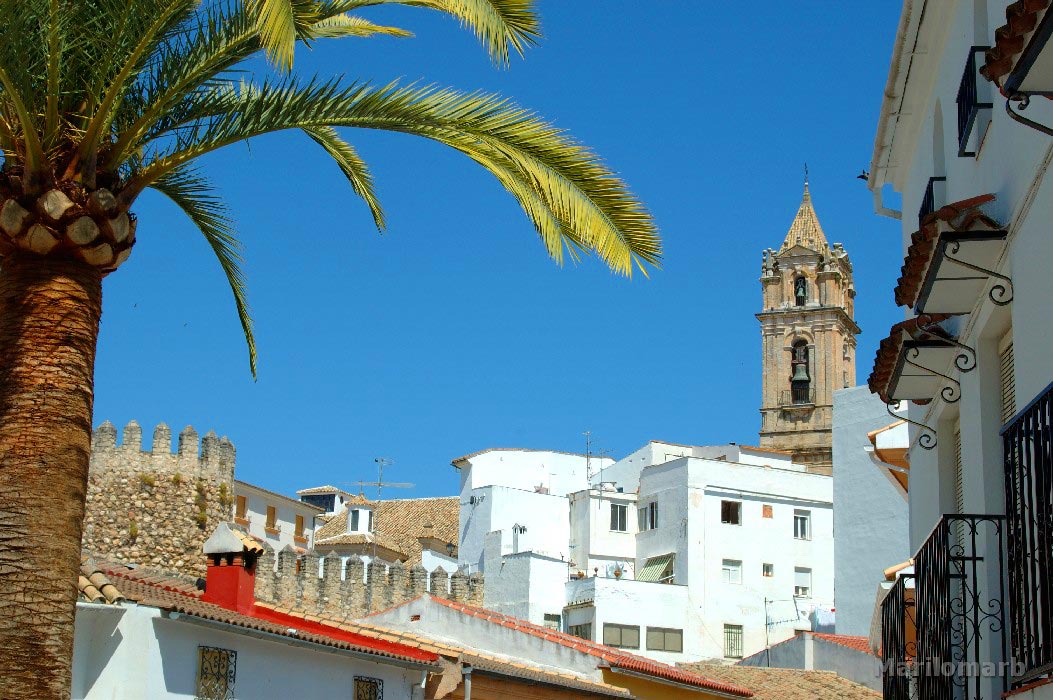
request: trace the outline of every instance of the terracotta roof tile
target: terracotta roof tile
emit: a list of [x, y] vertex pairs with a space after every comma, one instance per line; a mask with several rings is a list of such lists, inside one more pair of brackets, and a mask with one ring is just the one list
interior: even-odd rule
[[[418, 538], [433, 537], [440, 541], [457, 545], [459, 532], [459, 497], [454, 497], [385, 500], [373, 504], [379, 536], [378, 544], [405, 555], [409, 564], [420, 563], [422, 555], [422, 548]], [[343, 510], [315, 532], [315, 547], [321, 547], [344, 544], [349, 545], [364, 544], [364, 534], [347, 535], [347, 511]]]
[[[871, 392], [876, 394], [887, 403], [891, 402], [889, 396], [890, 386], [902, 349], [905, 334], [914, 338], [929, 329], [939, 333], [936, 323], [948, 319], [947, 315], [934, 314], [916, 317], [903, 321], [892, 326], [889, 336], [880, 342], [873, 369], [868, 381]], [[917, 400], [913, 402], [923, 405], [929, 401]]]
[[612, 667], [634, 671], [693, 686], [744, 697], [752, 697], [750, 691], [740, 685], [724, 682], [613, 648], [550, 629], [527, 621], [462, 603], [447, 600], [428, 595], [432, 601], [467, 615], [497, 623], [533, 636], [546, 639], [565, 647], [572, 648], [599, 659]]
[[995, 229], [1001, 228], [999, 224], [983, 213], [981, 206], [996, 199], [993, 194], [986, 194], [949, 204], [930, 214], [921, 223], [921, 228], [911, 236], [911, 243], [908, 249], [895, 292], [895, 298], [898, 305], [912, 308], [916, 306], [941, 233], [939, 223], [947, 223], [953, 231], [962, 232], [971, 230], [978, 225]]
[[800, 246], [818, 252], [825, 252], [829, 246], [813, 206], [807, 183], [806, 182], [801, 203], [780, 250], [784, 251], [796, 246]]
[[813, 638], [819, 639], [851, 648], [868, 654], [872, 654], [868, 637], [864, 636], [845, 635], [821, 633], [812, 633]]
[[1011, 73], [1019, 55], [1024, 49], [1029, 35], [1037, 26], [1040, 14], [1046, 12], [1051, 0], [1018, 0], [1007, 6], [1005, 13], [1007, 22], [994, 31], [994, 45], [985, 52], [985, 63], [980, 69], [980, 73], [988, 80], [1001, 87], [1003, 78]]
[[125, 596], [118, 589], [99, 568], [93, 559], [83, 555], [77, 585], [80, 600], [91, 603], [114, 604], [125, 600]]
[[871, 700], [881, 697], [881, 693], [843, 678], [833, 672], [744, 666], [737, 665], [727, 666], [714, 663], [682, 664], [685, 669], [727, 682], [750, 688], [753, 693], [754, 700]]

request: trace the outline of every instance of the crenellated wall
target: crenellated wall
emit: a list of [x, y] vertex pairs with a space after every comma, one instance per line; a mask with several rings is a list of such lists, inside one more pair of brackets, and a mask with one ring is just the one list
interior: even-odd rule
[[431, 574], [418, 564], [406, 569], [401, 563], [387, 566], [375, 561], [367, 565], [356, 555], [343, 562], [334, 552], [320, 558], [312, 549], [304, 556], [287, 547], [277, 552], [264, 544], [265, 551], [256, 566], [255, 593], [257, 601], [271, 604], [277, 607], [300, 610], [331, 618], [359, 618], [394, 606], [426, 593], [458, 602], [481, 606], [483, 601], [483, 575], [478, 573], [467, 576], [459, 571], [451, 575], [438, 566]]
[[232, 514], [235, 449], [230, 440], [210, 432], [201, 439], [193, 428], [187, 427], [179, 434], [177, 447], [173, 452], [171, 430], [163, 423], [154, 428], [151, 446], [144, 452], [141, 427], [134, 421], [126, 425], [119, 445], [117, 441], [117, 429], [107, 420], [93, 432], [83, 539], [83, 549], [93, 554], [117, 561], [134, 563], [197, 576], [205, 574], [205, 562], [201, 554], [203, 542], [219, 522], [229, 520]]

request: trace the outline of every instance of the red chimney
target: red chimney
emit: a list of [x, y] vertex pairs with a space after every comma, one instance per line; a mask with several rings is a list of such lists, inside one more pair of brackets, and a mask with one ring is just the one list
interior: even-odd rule
[[203, 549], [208, 559], [205, 591], [201, 600], [250, 616], [254, 609], [254, 582], [257, 559], [264, 549], [245, 534], [233, 529], [226, 523], [220, 523], [204, 545]]

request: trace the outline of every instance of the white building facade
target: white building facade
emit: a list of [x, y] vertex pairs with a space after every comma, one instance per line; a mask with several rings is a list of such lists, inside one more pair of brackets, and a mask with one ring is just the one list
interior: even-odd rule
[[[901, 218], [905, 264], [894, 295], [907, 317], [882, 344], [869, 385], [886, 401], [910, 401], [909, 502], [912, 574], [899, 576], [880, 605], [880, 647], [894, 664], [913, 656], [916, 669], [937, 658], [953, 664], [924, 671], [919, 678], [886, 676], [885, 698], [985, 697], [1052, 698], [1053, 656], [1053, 568], [1048, 524], [1053, 518], [1051, 423], [1053, 359], [1050, 349], [1053, 243], [1053, 180], [1047, 173], [1053, 154], [1053, 104], [1041, 96], [1053, 94], [1053, 46], [1047, 46], [1053, 27], [1049, 3], [999, 0], [948, 2], [906, 1], [901, 13], [869, 177], [879, 213]], [[883, 200], [888, 188], [902, 194], [902, 212], [890, 211]]]
[[300, 501], [236, 479], [234, 485], [234, 521], [259, 540], [267, 542], [276, 551], [288, 546], [305, 550], [312, 548], [316, 517], [325, 514], [321, 508]]
[[[652, 442], [622, 460], [599, 462], [580, 456], [562, 462], [575, 476], [553, 474], [551, 481], [564, 489], [582, 486], [577, 492], [545, 493], [485, 483], [490, 479], [531, 472], [531, 463], [551, 453], [500, 451], [501, 469], [494, 469], [495, 458], [474, 474], [477, 456], [455, 461], [462, 474], [461, 521], [461, 564], [466, 568], [480, 567], [486, 576], [485, 605], [489, 608], [669, 663], [715, 658], [738, 659], [833, 617], [833, 529], [831, 477], [808, 472], [785, 454], [737, 445], [702, 447]], [[596, 465], [586, 469], [586, 458]]]

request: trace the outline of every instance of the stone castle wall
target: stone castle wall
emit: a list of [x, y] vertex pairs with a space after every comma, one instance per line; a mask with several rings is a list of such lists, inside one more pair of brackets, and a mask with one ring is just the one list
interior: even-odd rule
[[220, 438], [210, 431], [199, 441], [196, 431], [188, 426], [179, 434], [177, 450], [172, 451], [171, 430], [162, 423], [155, 428], [150, 449], [143, 451], [141, 427], [134, 420], [124, 428], [121, 443], [117, 445], [117, 429], [106, 421], [93, 434], [82, 545], [87, 552], [108, 559], [158, 568], [197, 577], [205, 574], [204, 542], [220, 521], [228, 521], [232, 515], [235, 448], [226, 437]]
[[400, 563], [386, 566], [376, 561], [366, 564], [356, 555], [343, 562], [334, 552], [320, 558], [313, 550], [302, 556], [288, 547], [276, 553], [265, 545], [265, 551], [256, 564], [255, 593], [257, 601], [269, 603], [281, 608], [295, 609], [330, 618], [359, 618], [391, 607], [426, 593], [458, 602], [483, 606], [483, 576], [477, 573], [468, 576], [458, 571], [451, 575], [439, 567], [430, 573], [419, 564], [406, 568]]

